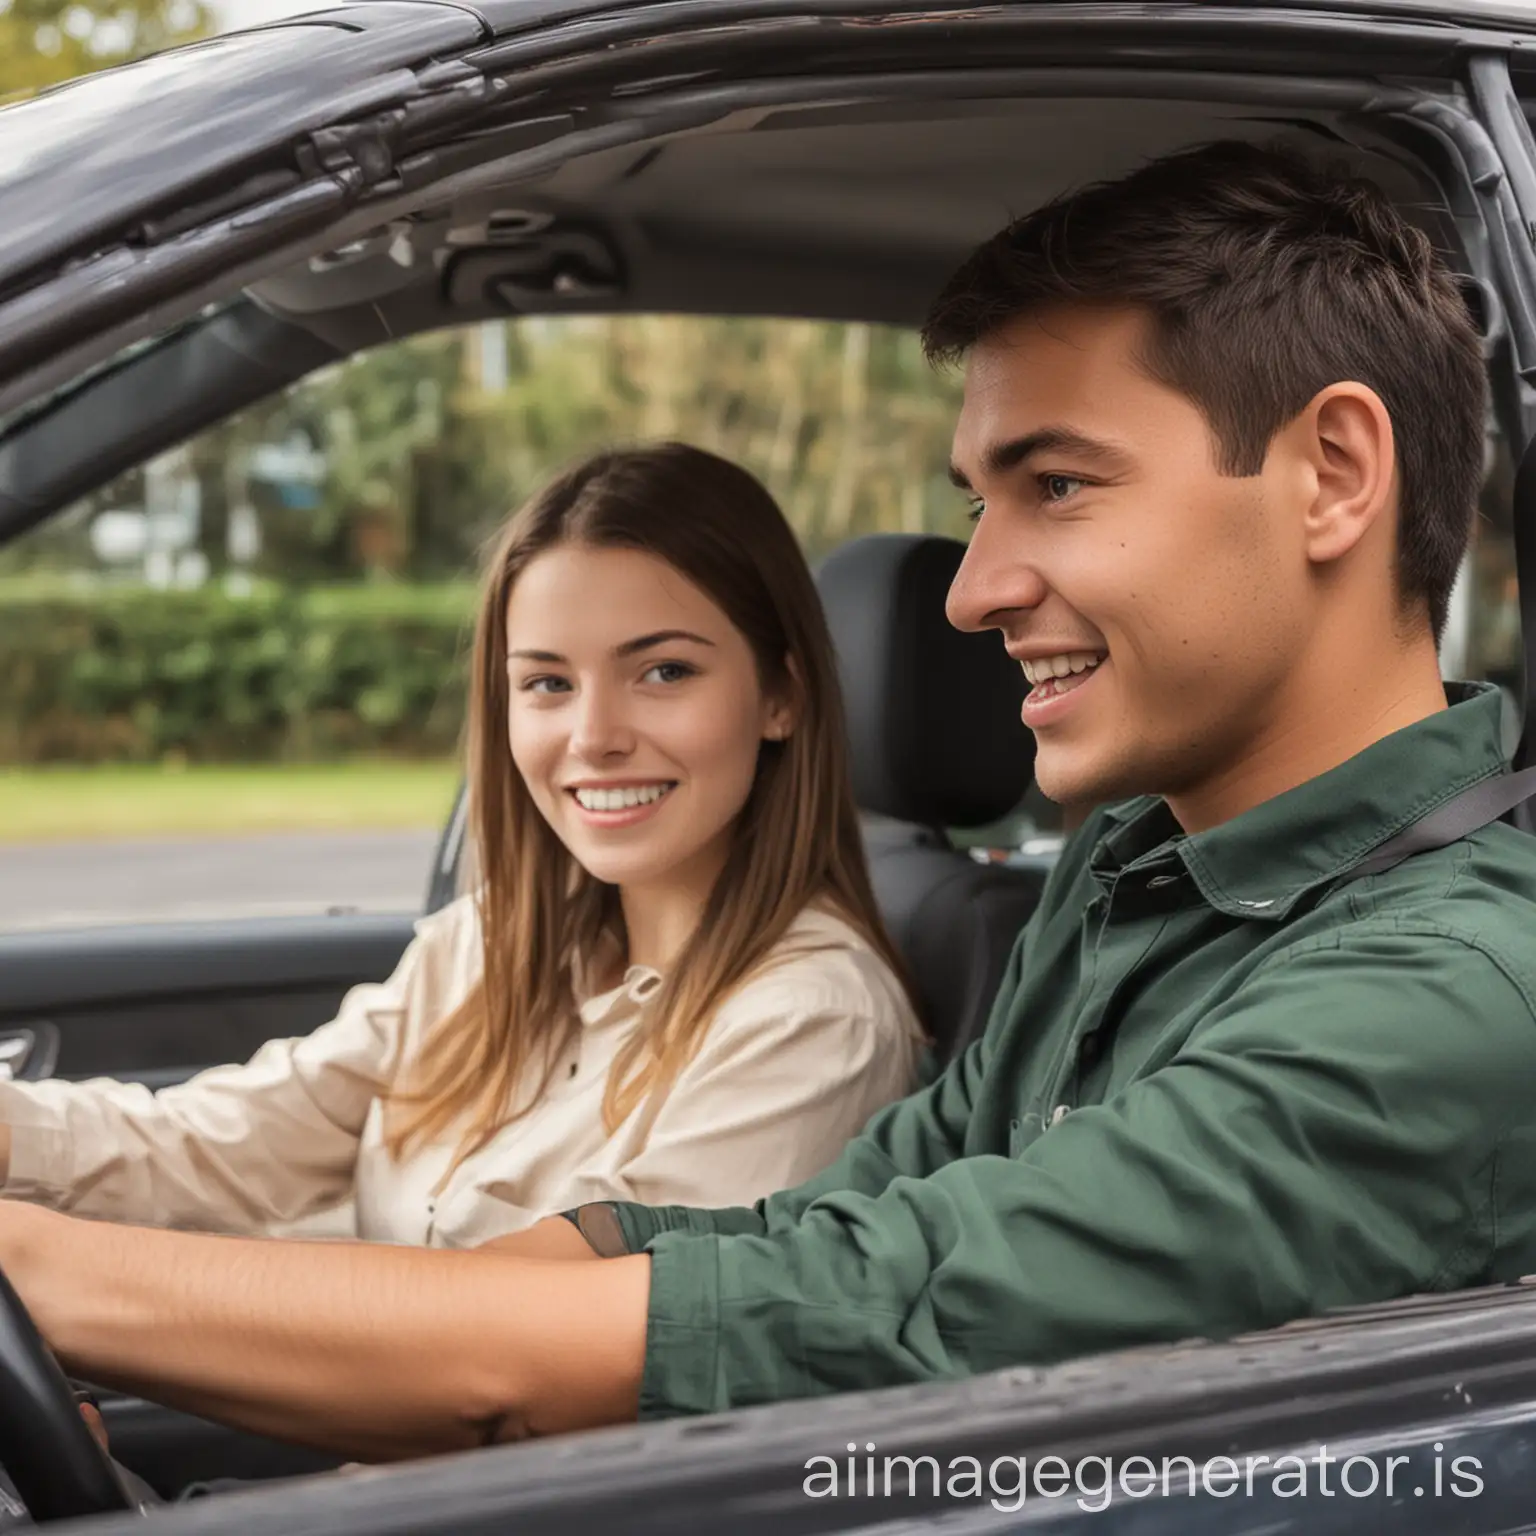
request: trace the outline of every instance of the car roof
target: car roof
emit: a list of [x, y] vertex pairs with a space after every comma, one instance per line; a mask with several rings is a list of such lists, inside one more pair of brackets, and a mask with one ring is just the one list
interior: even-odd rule
[[[1536, 0], [1287, 0], [1283, 7], [1272, 0], [1236, 0], [1232, 10], [1316, 10], [1438, 18], [1452, 24], [1473, 26], [1494, 25], [1536, 30]], [[656, 7], [656, 0], [461, 0], [482, 17], [497, 35], [507, 35], [598, 14]], [[835, 9], [812, 0], [766, 6], [754, 0], [673, 0], [673, 5], [684, 5], [696, 12], [710, 11], [724, 18], [768, 10], [805, 13]], [[892, 13], [933, 9], [931, 0], [889, 0], [875, 8]], [[1171, 20], [1191, 7], [1179, 0], [1155, 0], [1144, 10], [1166, 10]], [[1014, 0], [1015, 4], [1039, 4], [1042, 0]], [[858, 8], [841, 3], [834, 8], [841, 11]], [[440, 3], [436, 0], [407, 0], [411, 3]]]
[[[947, 0], [354, 0], [180, 48], [78, 80], [0, 110], [0, 219], [8, 234], [0, 253], [0, 298], [24, 274], [100, 235], [118, 236], [164, 201], [186, 207], [201, 186], [214, 198], [225, 182], [259, 168], [264, 156], [279, 157], [291, 172], [293, 144], [308, 132], [421, 97], [423, 70], [546, 32], [563, 35], [575, 49], [603, 17], [643, 35], [785, 15], [848, 18], [938, 13], [959, 3]], [[1138, 20], [1228, 17], [1232, 25], [1307, 16], [1423, 18], [1450, 31], [1489, 25], [1536, 30], [1536, 0], [1293, 0], [1284, 7], [1240, 0], [1222, 5], [1157, 4], [1134, 7]], [[980, 11], [1070, 12], [1083, 25], [1116, 18], [1121, 6], [1064, 5], [1048, 0], [1007, 0]]]
[[[1489, 38], [1447, 21], [1424, 22], [1429, 0], [1396, 0], [1390, 25], [1384, 3], [1153, 5], [1032, 0], [978, 6], [970, 0], [438, 0], [357, 0], [106, 71], [0, 111], [0, 311], [0, 419], [6, 429], [100, 365], [239, 293], [347, 355], [380, 326], [389, 337], [499, 313], [559, 311], [541, 285], [574, 277], [598, 308], [776, 314], [905, 323], [961, 250], [1015, 209], [1122, 168], [1147, 153], [1221, 133], [1270, 134], [1276, 109], [1338, 143], [1337, 112], [1384, 105], [1399, 77], [1420, 81], [1453, 68], [1456, 43]], [[952, 87], [929, 67], [928, 34], [969, 50], [959, 69], [988, 75], [1004, 57], [1041, 78], [1016, 101], [936, 103], [926, 122], [900, 120]], [[493, 249], [484, 261], [465, 245], [498, 247], [507, 208], [523, 219], [556, 223], [570, 249], [535, 248], [528, 283]], [[1100, 67], [1161, 69], [1143, 34], [1167, 20], [1178, 68], [1126, 122], [1122, 92]], [[1076, 58], [1072, 128], [1064, 137], [1055, 84], [1055, 58]], [[1270, 59], [1305, 92], [1298, 96], [1246, 83]], [[840, 75], [832, 101], [802, 114], [789, 103], [803, 72], [817, 100]], [[724, 115], [719, 82], [757, 94]], [[395, 259], [396, 219], [408, 224], [410, 260]], [[1028, 40], [1007, 54], [988, 38], [995, 32]], [[1394, 193], [1411, 205], [1425, 201], [1416, 181]], [[344, 254], [344, 264], [314, 263], [316, 251]]]
[[211, 197], [233, 164], [259, 164], [262, 158], [326, 123], [394, 105], [419, 88], [413, 66], [471, 48], [486, 39], [485, 25], [467, 12], [419, 0], [383, 0], [167, 51], [146, 60], [83, 78], [0, 111], [0, 211], [7, 233], [0, 255], [0, 292], [18, 275], [100, 231], [104, 234], [152, 211], [160, 200], [206, 185]]

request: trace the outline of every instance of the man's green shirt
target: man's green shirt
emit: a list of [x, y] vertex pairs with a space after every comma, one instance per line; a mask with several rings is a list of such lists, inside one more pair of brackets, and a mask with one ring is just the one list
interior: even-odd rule
[[1451, 685], [1449, 709], [1386, 738], [1339, 767], [1216, 828], [1187, 838], [1158, 798], [1099, 810], [1070, 842], [1018, 944], [986, 1033], [930, 1087], [877, 1114], [828, 1171], [749, 1210], [613, 1206], [626, 1246], [653, 1256], [642, 1416], [714, 1411], [777, 1400], [934, 1379], [1183, 1337], [1232, 1335], [1338, 1306], [1506, 1279], [1536, 1268], [1536, 838], [1501, 825], [1344, 886], [1333, 883], [1365, 853], [1468, 785], [1504, 770], [1497, 689]]

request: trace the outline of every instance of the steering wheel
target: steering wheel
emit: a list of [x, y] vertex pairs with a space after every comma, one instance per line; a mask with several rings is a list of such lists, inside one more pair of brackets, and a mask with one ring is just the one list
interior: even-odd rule
[[117, 1468], [85, 1424], [67, 1380], [12, 1286], [0, 1271], [0, 1461], [35, 1522], [41, 1523], [138, 1509]]

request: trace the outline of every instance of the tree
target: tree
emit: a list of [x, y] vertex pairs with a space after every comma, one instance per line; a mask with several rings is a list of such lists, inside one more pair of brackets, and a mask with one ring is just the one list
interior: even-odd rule
[[207, 34], [212, 24], [205, 0], [0, 0], [0, 98], [28, 93]]
[[[505, 327], [505, 367], [486, 369], [472, 329], [417, 336], [360, 354], [240, 413], [186, 445], [183, 464], [198, 483], [199, 543], [211, 575], [225, 571], [232, 513], [253, 513], [260, 532], [260, 571], [284, 582], [343, 581], [369, 576], [436, 582], [469, 573], [495, 524], [560, 466], [608, 445], [676, 436], [736, 459], [764, 479], [814, 559], [859, 533], [930, 531], [966, 537], [964, 505], [945, 477], [960, 382], [927, 366], [916, 337], [893, 329], [775, 320], [625, 316], [523, 320]], [[143, 506], [142, 477], [129, 476], [95, 496], [78, 516], [52, 522], [0, 553], [0, 572], [90, 567], [89, 517], [102, 510]], [[283, 448], [296, 444], [320, 465], [314, 484], [282, 466]]]

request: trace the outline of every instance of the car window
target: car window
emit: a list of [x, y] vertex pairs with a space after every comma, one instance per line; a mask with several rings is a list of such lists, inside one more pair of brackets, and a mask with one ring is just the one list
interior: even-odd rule
[[0, 931], [143, 920], [419, 910], [427, 894], [435, 846], [454, 799], [478, 551], [505, 513], [557, 466], [611, 442], [677, 436], [741, 460], [771, 486], [813, 558], [873, 530], [966, 532], [965, 507], [945, 476], [959, 381], [930, 371], [913, 334], [880, 328], [773, 321], [622, 317], [495, 324], [413, 338], [331, 368], [130, 473], [0, 551], [0, 853], [9, 877], [0, 891]]
[[[420, 909], [455, 795], [477, 552], [505, 512], [557, 466], [609, 442], [678, 436], [742, 460], [774, 490], [813, 560], [862, 533], [899, 530], [966, 537], [965, 507], [945, 475], [959, 382], [927, 367], [913, 334], [880, 328], [773, 321], [624, 317], [532, 320], [438, 333], [385, 347], [323, 372], [120, 479], [0, 552], [0, 845], [9, 877], [0, 890], [0, 930], [141, 920]], [[1442, 650], [1446, 675], [1490, 679], [1505, 688], [1512, 747], [1522, 666], [1510, 512], [1513, 469], [1506, 443], [1491, 438], [1487, 485]], [[1033, 789], [1000, 824], [953, 834], [979, 856], [1049, 865], [1062, 841], [1062, 810]]]
[[1505, 695], [1505, 747], [1512, 753], [1519, 737], [1523, 674], [1523, 656], [1513, 531], [1513, 490], [1516, 468], [1507, 439], [1498, 434], [1490, 440], [1489, 469], [1475, 519], [1470, 550], [1452, 599], [1450, 618], [1441, 649], [1443, 674], [1498, 683]]

